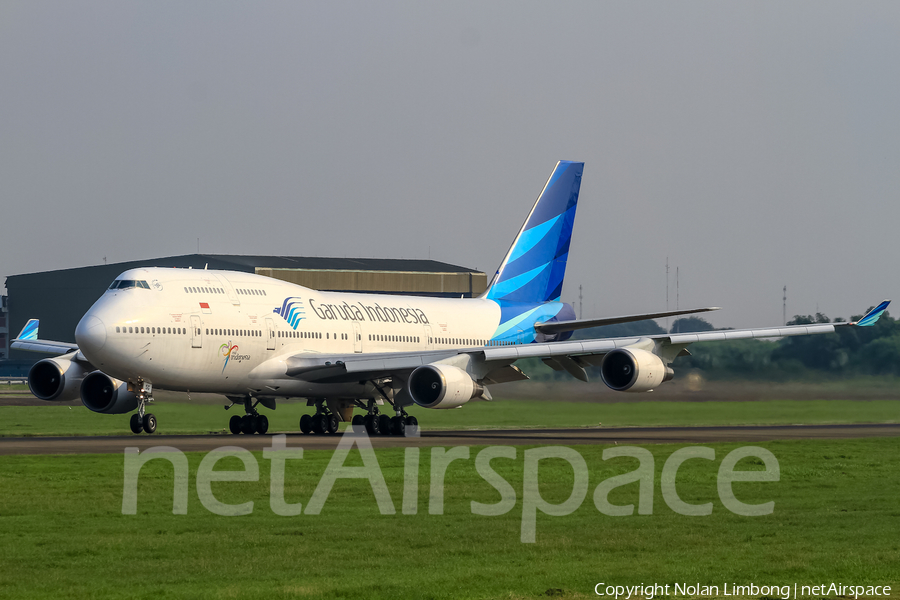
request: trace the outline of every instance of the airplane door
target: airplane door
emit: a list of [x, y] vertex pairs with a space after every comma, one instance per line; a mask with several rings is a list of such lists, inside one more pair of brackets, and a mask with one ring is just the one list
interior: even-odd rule
[[354, 347], [354, 353], [362, 353], [362, 345], [361, 330], [360, 326], [358, 322], [354, 322], [353, 325]]
[[191, 315], [192, 335], [192, 348], [202, 348], [202, 343], [201, 320], [199, 315]]
[[431, 326], [429, 325], [425, 325], [424, 328], [425, 341], [427, 350], [433, 349], [433, 342]]
[[273, 321], [270, 317], [266, 317], [265, 319], [267, 331], [267, 350], [274, 350], [276, 342], [275, 339], [275, 329]]

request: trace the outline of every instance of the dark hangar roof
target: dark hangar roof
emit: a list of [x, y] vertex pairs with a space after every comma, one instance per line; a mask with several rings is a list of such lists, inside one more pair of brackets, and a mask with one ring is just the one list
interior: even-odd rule
[[14, 279], [49, 273], [60, 275], [68, 273], [74, 274], [88, 270], [101, 270], [107, 274], [113, 271], [117, 274], [133, 268], [146, 267], [167, 267], [241, 271], [253, 273], [256, 268], [326, 270], [387, 271], [458, 273], [479, 272], [475, 269], [427, 259], [344, 258], [240, 255], [189, 254], [176, 256], [80, 267], [35, 273], [13, 275], [7, 278]]
[[198, 257], [206, 257], [234, 265], [231, 270], [253, 270], [257, 267], [322, 270], [402, 271], [419, 272], [438, 272], [451, 273], [476, 272], [478, 270], [427, 259], [346, 258], [312, 257], [233, 255], [190, 255]]

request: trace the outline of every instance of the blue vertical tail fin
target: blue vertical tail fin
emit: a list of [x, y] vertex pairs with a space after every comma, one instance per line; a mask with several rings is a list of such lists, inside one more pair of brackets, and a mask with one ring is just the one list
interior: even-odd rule
[[38, 340], [39, 323], [39, 319], [29, 319], [19, 334], [16, 339], [21, 340]]
[[537, 302], [558, 301], [561, 295], [584, 163], [561, 160], [556, 166], [483, 297], [494, 300], [513, 302]]

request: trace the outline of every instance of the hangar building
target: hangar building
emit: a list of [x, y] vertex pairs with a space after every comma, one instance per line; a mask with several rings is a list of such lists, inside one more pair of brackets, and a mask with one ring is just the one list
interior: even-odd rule
[[471, 297], [479, 295], [488, 286], [485, 273], [468, 268], [430, 260], [223, 255], [189, 254], [171, 257], [10, 276], [6, 280], [7, 295], [4, 299], [4, 331], [0, 329], [0, 351], [15, 362], [26, 361], [29, 366], [35, 358], [34, 354], [13, 350], [10, 354], [8, 345], [30, 318], [40, 318], [40, 338], [74, 343], [74, 329], [83, 315], [119, 274], [129, 269], [148, 266], [240, 271], [267, 276], [323, 291], [345, 291], [445, 297]]

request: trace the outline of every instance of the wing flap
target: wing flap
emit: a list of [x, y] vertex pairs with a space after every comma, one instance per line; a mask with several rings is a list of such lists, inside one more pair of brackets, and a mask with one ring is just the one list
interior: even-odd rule
[[666, 336], [649, 336], [654, 339], [667, 338], [670, 344], [685, 344], [712, 341], [718, 341], [753, 338], [758, 339], [788, 337], [792, 336], [831, 333], [835, 330], [835, 324], [818, 324], [816, 325], [803, 325], [774, 328], [739, 330], [729, 330], [702, 332], [687, 334], [670, 334]]

